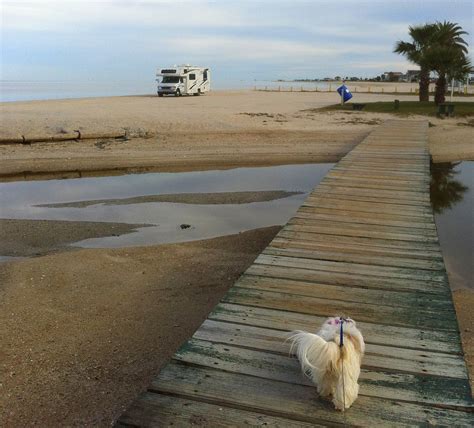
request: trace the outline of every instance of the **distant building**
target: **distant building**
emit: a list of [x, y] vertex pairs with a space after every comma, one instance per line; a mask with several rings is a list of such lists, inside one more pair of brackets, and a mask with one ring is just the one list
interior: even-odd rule
[[419, 76], [420, 70], [407, 70], [406, 74], [403, 76], [402, 80], [406, 82], [416, 82], [419, 80]]
[[382, 81], [389, 82], [397, 82], [402, 80], [403, 74], [402, 72], [395, 72], [389, 71], [391, 72], [384, 72], [381, 76]]
[[420, 70], [409, 70], [404, 74], [401, 72], [384, 72], [380, 77], [381, 81], [390, 82], [418, 82]]
[[468, 75], [466, 83], [469, 85], [474, 83], [474, 68], [472, 68]]

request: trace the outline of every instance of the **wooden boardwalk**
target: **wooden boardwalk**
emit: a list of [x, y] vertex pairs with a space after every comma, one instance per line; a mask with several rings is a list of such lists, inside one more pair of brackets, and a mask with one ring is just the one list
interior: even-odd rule
[[[452, 427], [474, 425], [473, 407], [455, 314], [429, 198], [430, 164], [427, 148], [427, 122], [400, 120], [384, 123], [338, 163], [314, 190], [294, 216], [231, 289], [194, 335], [162, 370], [147, 391], [135, 401], [119, 420], [118, 425], [147, 426], [259, 426], [308, 427], [346, 424], [352, 426], [442, 425]], [[317, 330], [326, 317], [341, 314], [353, 317], [363, 332], [367, 345], [360, 382], [360, 396], [345, 415], [318, 398], [314, 387], [301, 375], [297, 361], [289, 356], [289, 344], [284, 342], [288, 332], [294, 329]]]

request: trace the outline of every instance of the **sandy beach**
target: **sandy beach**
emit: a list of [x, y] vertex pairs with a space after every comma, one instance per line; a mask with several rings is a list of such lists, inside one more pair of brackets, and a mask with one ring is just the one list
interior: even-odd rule
[[[159, 98], [155, 96], [120, 97], [0, 103], [0, 138], [23, 136], [29, 138], [58, 135], [75, 131], [96, 132], [126, 131], [129, 139], [125, 141], [106, 140], [90, 140], [32, 144], [28, 145], [0, 145], [0, 178], [64, 176], [72, 177], [124, 171], [176, 171], [229, 168], [239, 166], [257, 166], [313, 162], [334, 162], [349, 151], [375, 127], [392, 115], [361, 112], [318, 112], [313, 109], [337, 103], [334, 93], [289, 93], [246, 91], [216, 91], [201, 97]], [[466, 119], [431, 119], [430, 148], [435, 160], [444, 161], [466, 159], [474, 159], [474, 146], [469, 144], [472, 127]], [[358, 102], [401, 100], [414, 100], [415, 96], [379, 94], [357, 94]], [[462, 101], [470, 98], [454, 98]]]
[[[110, 426], [184, 340], [188, 339], [219, 299], [276, 234], [280, 227], [271, 227], [213, 239], [178, 244], [118, 249], [98, 249], [70, 250], [68, 243], [88, 237], [130, 232], [136, 225], [115, 223], [97, 224], [1, 220], [2, 254], [25, 254], [38, 257], [0, 264], [0, 334], [4, 343], [0, 349], [1, 407], [0, 426], [42, 425], [47, 426], [69, 425]], [[106, 139], [45, 143], [0, 145], [0, 180], [95, 176], [138, 171], [185, 171], [317, 162], [336, 162], [390, 115], [361, 112], [319, 112], [314, 109], [338, 102], [333, 93], [289, 93], [246, 91], [216, 91], [202, 97], [160, 98], [153, 96], [140, 96], [0, 103], [0, 137], [57, 135], [74, 131], [95, 132], [127, 131], [127, 140]], [[440, 119], [430, 117], [429, 143], [434, 162], [474, 160], [474, 146], [472, 142], [472, 120], [460, 118]], [[473, 383], [474, 363], [473, 317], [474, 291], [460, 289], [453, 294], [465, 351]], [[252, 202], [286, 196], [271, 192], [267, 195], [162, 195], [156, 200], [198, 204]], [[413, 100], [414, 96], [386, 94], [357, 94], [358, 101]], [[83, 201], [71, 207], [86, 206], [94, 201]]]

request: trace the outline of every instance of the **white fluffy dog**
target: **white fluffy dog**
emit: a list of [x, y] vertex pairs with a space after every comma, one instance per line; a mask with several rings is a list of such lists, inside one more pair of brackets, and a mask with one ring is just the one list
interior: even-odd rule
[[327, 319], [319, 331], [315, 334], [302, 331], [293, 331], [288, 339], [292, 341], [291, 352], [297, 355], [300, 362], [302, 371], [316, 384], [318, 393], [323, 397], [331, 398], [336, 409], [344, 410], [350, 407], [357, 397], [359, 388], [358, 382], [362, 357], [365, 349], [365, 344], [361, 332], [357, 329], [355, 321], [349, 318], [335, 317]]

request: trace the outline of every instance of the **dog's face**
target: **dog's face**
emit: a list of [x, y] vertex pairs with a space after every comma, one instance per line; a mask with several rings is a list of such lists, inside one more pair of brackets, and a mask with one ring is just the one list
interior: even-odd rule
[[[332, 318], [328, 318], [325, 323], [332, 326], [337, 326], [339, 327], [342, 321], [341, 322], [341, 317], [330, 317]], [[342, 318], [343, 322], [347, 324], [352, 324], [355, 328], [356, 324], [355, 321], [350, 318]]]
[[329, 317], [322, 326], [318, 334], [319, 334], [327, 340], [332, 340], [335, 335], [339, 333], [341, 327], [341, 323], [343, 323], [343, 327], [344, 331], [350, 331], [357, 327], [355, 321], [350, 318], [346, 318], [336, 317]]
[[[356, 323], [353, 319], [349, 318], [343, 318], [343, 330], [346, 337], [353, 342], [355, 348], [358, 353], [363, 354], [365, 349], [365, 344], [362, 336], [360, 332], [356, 327]], [[337, 344], [339, 341], [339, 336], [342, 322], [340, 317], [331, 317], [326, 320], [317, 334], [324, 338], [327, 341], [335, 341]]]

